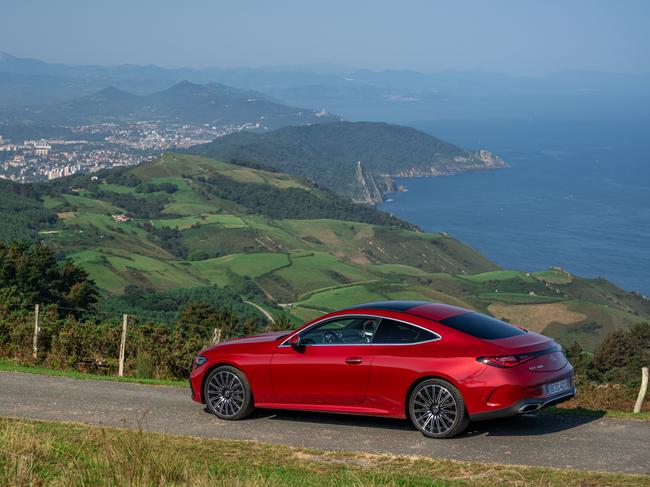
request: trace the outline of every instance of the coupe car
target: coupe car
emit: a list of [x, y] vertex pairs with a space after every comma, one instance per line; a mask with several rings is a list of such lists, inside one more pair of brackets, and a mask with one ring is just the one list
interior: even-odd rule
[[388, 301], [364, 304], [327, 314], [293, 331], [269, 333], [225, 341], [202, 351], [194, 360], [190, 380], [192, 398], [220, 418], [227, 420], [243, 419], [256, 408], [288, 409], [408, 418], [421, 433], [431, 438], [450, 438], [463, 432], [470, 422], [534, 412], [574, 397], [573, 370], [559, 345], [552, 339], [482, 314], [450, 305], [408, 301]]

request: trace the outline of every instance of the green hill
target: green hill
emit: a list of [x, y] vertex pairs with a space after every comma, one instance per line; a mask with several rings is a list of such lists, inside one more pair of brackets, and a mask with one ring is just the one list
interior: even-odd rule
[[[286, 174], [236, 165], [191, 155], [169, 154], [154, 162], [31, 186], [5, 184], [0, 210], [3, 220], [16, 223], [0, 227], [0, 239], [14, 238], [12, 229], [25, 225], [25, 236], [44, 240], [62, 255], [70, 256], [87, 270], [104, 294], [117, 298], [129, 285], [168, 293], [180, 289], [216, 286], [228, 289], [276, 314], [286, 309], [297, 322], [307, 320], [329, 310], [360, 302], [381, 299], [418, 299], [440, 301], [478, 309], [559, 338], [568, 345], [577, 339], [587, 349], [593, 348], [607, 332], [650, 318], [650, 303], [638, 295], [624, 291], [603, 280], [585, 280], [556, 269], [533, 274], [503, 270], [467, 246], [445, 234], [424, 233], [409, 224], [370, 207], [354, 204], [342, 197]], [[114, 215], [125, 215], [129, 221], [117, 222]], [[29, 215], [39, 216], [27, 226]]]
[[238, 133], [219, 138], [208, 144], [192, 147], [191, 152], [222, 160], [253, 161], [310, 180], [339, 193], [369, 202], [381, 200], [381, 195], [392, 190], [391, 176], [425, 176], [449, 174], [466, 171], [505, 167], [505, 162], [487, 151], [470, 151], [411, 128], [384, 123], [358, 122], [334, 122], [325, 124], [285, 127], [269, 133]]

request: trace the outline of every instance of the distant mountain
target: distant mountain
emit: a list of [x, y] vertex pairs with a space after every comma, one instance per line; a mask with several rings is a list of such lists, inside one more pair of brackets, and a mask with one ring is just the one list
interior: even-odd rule
[[630, 116], [647, 118], [650, 95], [650, 73], [635, 74], [580, 70], [562, 71], [540, 76], [519, 76], [475, 70], [453, 70], [425, 73], [407, 70], [387, 70], [377, 71], [330, 65], [307, 65], [243, 68], [165, 68], [153, 65], [79, 66], [51, 63], [1, 54], [0, 59], [0, 106], [56, 103], [92, 94], [109, 85], [135, 94], [146, 95], [184, 80], [202, 84], [216, 81], [239, 89], [260, 91], [268, 94], [288, 105], [322, 108], [351, 120], [374, 120], [408, 124], [416, 121], [450, 119], [491, 120], [497, 118], [579, 120], [592, 120], [596, 117]]
[[359, 122], [338, 122], [311, 126], [287, 127], [265, 134], [241, 133], [221, 137], [208, 144], [192, 147], [191, 152], [222, 160], [253, 161], [288, 173], [306, 178], [335, 191], [368, 202], [379, 202], [384, 194], [394, 190], [391, 177], [396, 176], [406, 177], [444, 175], [460, 172], [505, 167], [505, 161], [487, 151], [473, 151], [464, 149], [412, 128], [383, 123]]
[[96, 93], [45, 109], [43, 117], [55, 120], [59, 118], [66, 120], [87, 120], [93, 118], [125, 118], [133, 116], [133, 111], [138, 111], [141, 101], [140, 97], [114, 87], [110, 86]]
[[62, 103], [4, 110], [6, 121], [22, 122], [27, 120], [39, 123], [90, 123], [114, 121], [158, 120], [183, 123], [220, 125], [249, 123], [259, 125], [259, 129], [274, 129], [282, 126], [324, 122], [338, 120], [336, 117], [311, 110], [287, 106], [259, 92], [234, 88], [217, 83], [210, 83], [204, 85], [183, 81], [164, 90], [147, 95], [136, 95], [112, 86], [95, 93]]
[[7, 53], [0, 53], [0, 72], [29, 75], [44, 75], [65, 78], [74, 78], [97, 79], [103, 80], [111, 78], [116, 79], [146, 79], [161, 78], [172, 79], [189, 74], [195, 70], [189, 69], [170, 69], [152, 65], [143, 66], [126, 64], [115, 66], [89, 65], [69, 65], [57, 63], [52, 63], [30, 58], [20, 58]]
[[0, 53], [0, 106], [18, 106], [59, 103], [95, 93], [108, 86], [115, 86], [121, 89], [139, 94], [146, 94], [163, 89], [184, 79], [202, 82], [214, 81], [214, 78], [196, 79], [191, 71], [171, 70], [154, 66], [74, 66], [49, 63], [34, 59], [19, 58], [6, 53]]

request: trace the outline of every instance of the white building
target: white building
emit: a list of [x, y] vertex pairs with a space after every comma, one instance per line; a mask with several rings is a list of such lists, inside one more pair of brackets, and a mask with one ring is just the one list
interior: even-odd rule
[[48, 155], [52, 147], [48, 144], [45, 144], [41, 143], [34, 146], [35, 152], [36, 155], [39, 156], [44, 157]]

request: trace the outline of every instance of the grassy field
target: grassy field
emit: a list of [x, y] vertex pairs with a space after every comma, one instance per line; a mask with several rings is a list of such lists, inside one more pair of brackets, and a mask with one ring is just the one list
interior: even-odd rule
[[466, 279], [471, 280], [469, 281], [480, 283], [492, 281], [502, 281], [512, 279], [520, 279], [529, 282], [533, 282], [532, 278], [524, 273], [519, 271], [509, 270], [497, 270], [499, 271], [494, 271], [477, 274], [471, 276], [467, 276]]
[[188, 288], [207, 285], [208, 283], [199, 276], [188, 272], [171, 260], [156, 258], [150, 256], [126, 253], [116, 249], [110, 252], [99, 249], [82, 251], [70, 255], [89, 272], [100, 288], [115, 294], [120, 293], [127, 284], [140, 284], [155, 283], [157, 289], [168, 289], [181, 287]]
[[479, 298], [487, 300], [491, 302], [500, 302], [516, 304], [531, 304], [548, 303], [562, 301], [563, 299], [558, 297], [533, 295], [521, 293], [495, 292], [483, 292], [478, 294]]
[[223, 286], [232, 285], [236, 276], [255, 278], [291, 264], [286, 254], [276, 253], [255, 253], [253, 254], [232, 254], [222, 257], [200, 261], [191, 262], [189, 268], [194, 274], [202, 277], [211, 283]]
[[366, 302], [378, 301], [386, 299], [386, 295], [374, 292], [365, 286], [356, 285], [341, 287], [312, 294], [309, 298], [300, 302], [301, 306], [325, 310], [347, 307], [356, 304]]
[[524, 485], [547, 486], [641, 486], [649, 484], [650, 477], [545, 468], [492, 465], [415, 457], [362, 453], [347, 453], [295, 448], [251, 442], [201, 439], [60, 423], [24, 421], [0, 417], [0, 485], [174, 485], [275, 486], [340, 486], [363, 485], [414, 486], [520, 486]]
[[242, 228], [247, 226], [242, 219], [233, 215], [225, 214], [214, 214], [206, 213], [195, 216], [189, 216], [174, 218], [159, 219], [151, 221], [153, 225], [159, 228], [164, 227], [175, 228], [181, 230], [189, 229], [194, 225], [218, 224], [224, 228]]

